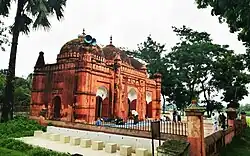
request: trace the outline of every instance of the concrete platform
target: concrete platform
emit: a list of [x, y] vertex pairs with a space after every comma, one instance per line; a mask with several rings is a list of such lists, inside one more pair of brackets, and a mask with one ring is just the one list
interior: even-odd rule
[[68, 143], [64, 144], [59, 142], [59, 141], [57, 142], [41, 138], [33, 137], [25, 137], [17, 139], [20, 140], [28, 144], [37, 146], [53, 150], [55, 151], [68, 153], [73, 154], [77, 154], [75, 153], [81, 154], [85, 156], [99, 156], [97, 155], [106, 156], [120, 156], [119, 150], [117, 153], [106, 153], [104, 149], [102, 150], [95, 151], [90, 148], [83, 148], [80, 146], [72, 146]]

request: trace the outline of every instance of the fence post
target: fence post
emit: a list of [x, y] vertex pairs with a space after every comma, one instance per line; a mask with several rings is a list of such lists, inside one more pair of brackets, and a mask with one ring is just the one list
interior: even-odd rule
[[204, 135], [203, 116], [205, 109], [197, 104], [196, 100], [193, 100], [191, 105], [185, 110], [187, 118], [187, 137], [188, 141], [190, 144], [190, 155], [193, 156], [205, 156], [205, 150]]
[[232, 127], [235, 128], [235, 120], [237, 116], [237, 113], [235, 108], [228, 108], [226, 111], [227, 115], [228, 127]]

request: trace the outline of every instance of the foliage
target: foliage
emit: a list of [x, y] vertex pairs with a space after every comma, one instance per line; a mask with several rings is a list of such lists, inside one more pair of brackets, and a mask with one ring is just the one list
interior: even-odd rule
[[[17, 154], [17, 151], [19, 155], [16, 156], [69, 156], [69, 154], [56, 152], [54, 151], [43, 148], [38, 147], [34, 147], [25, 143], [22, 142], [18, 140], [12, 139], [2, 139], [4, 140], [0, 140], [0, 145], [2, 148], [2, 150], [6, 151], [7, 150], [11, 152], [15, 151]], [[0, 147], [0, 151], [2, 154], [1, 148]]]
[[245, 105], [240, 107], [241, 110], [244, 111], [250, 111], [250, 104], [245, 104]]
[[[31, 87], [32, 81], [32, 74], [31, 74], [25, 79], [21, 77], [16, 77], [15, 80], [14, 84], [15, 86], [14, 96], [15, 106], [29, 106], [30, 102]], [[6, 80], [6, 73], [5, 75], [4, 70], [2, 70], [2, 73], [0, 70], [0, 104], [2, 104], [4, 100], [4, 88]]]
[[231, 33], [238, 32], [238, 39], [242, 41], [248, 46], [250, 45], [250, 27], [249, 23], [250, 19], [249, 13], [250, 9], [250, 0], [199, 0], [195, 0], [198, 7], [199, 8], [205, 8], [210, 7], [212, 8], [211, 13], [212, 16], [218, 16], [219, 22], [221, 23], [225, 22], [228, 24]]
[[66, 0], [41, 0], [37, 1], [31, 0], [7, 0], [3, 1], [0, 1], [0, 16], [5, 17], [9, 15], [10, 8], [12, 3], [17, 3], [16, 14], [13, 24], [11, 28], [12, 38], [12, 42], [10, 54], [9, 64], [7, 76], [6, 80], [5, 95], [5, 99], [2, 110], [2, 116], [1, 121], [7, 121], [13, 118], [14, 96], [14, 84], [13, 84], [15, 76], [16, 59], [17, 51], [17, 47], [20, 33], [29, 34], [31, 25], [35, 29], [41, 27], [45, 29], [50, 29], [51, 25], [48, 18], [53, 15], [55, 15], [59, 21], [63, 16], [64, 7], [66, 6]]
[[245, 68], [243, 55], [238, 54], [238, 55], [233, 52], [228, 50], [223, 53], [218, 57], [216, 62], [214, 64], [214, 70], [213, 74], [214, 80], [213, 85], [215, 85], [217, 89], [219, 89], [223, 90], [223, 101], [227, 102], [232, 104], [232, 107], [237, 108], [239, 106], [238, 102], [244, 98], [244, 96], [248, 95], [248, 91], [246, 85], [246, 84], [250, 83], [250, 79], [249, 76], [250, 75], [245, 72]]
[[155, 42], [150, 35], [145, 42], [138, 45], [138, 50], [127, 53], [140, 60], [146, 63], [149, 75], [151, 78], [156, 73], [162, 73], [162, 95], [168, 97], [168, 102], [171, 103], [176, 104], [177, 107], [182, 109], [189, 105], [193, 98], [199, 98], [201, 94], [204, 96], [205, 100], [199, 102], [205, 103], [207, 107], [207, 111], [210, 116], [213, 109], [222, 110], [223, 108], [221, 101], [214, 100], [214, 98], [218, 92], [223, 92], [222, 101], [229, 103], [233, 103], [232, 107], [237, 107], [238, 102], [244, 98], [248, 93], [246, 86], [249, 82], [249, 75], [245, 72], [246, 66], [243, 55], [235, 54], [234, 51], [228, 49], [229, 45], [220, 45], [213, 43], [209, 33], [203, 32], [199, 32], [185, 26], [178, 28], [173, 26], [173, 30], [180, 39], [180, 41], [166, 54], [165, 45]]
[[27, 136], [31, 136], [33, 135], [35, 130], [41, 130], [45, 131], [46, 127], [40, 126], [37, 122], [33, 120], [29, 120], [29, 119], [25, 117], [19, 116], [10, 121], [3, 123], [0, 124], [0, 156], [1, 156], [2, 153], [10, 153], [9, 155], [13, 154], [15, 156], [63, 156], [67, 156], [67, 154], [61, 153], [56, 152], [42, 148], [32, 146], [15, 139], [14, 138], [24, 137]]
[[0, 137], [1, 139], [6, 138], [16, 138], [26, 136], [32, 136], [35, 130], [41, 130], [41, 129], [45, 131], [45, 127], [42, 126], [37, 123], [36, 121], [30, 120], [26, 117], [18, 116], [20, 117], [13, 118], [15, 119], [8, 122], [0, 124]]
[[0, 147], [0, 156], [27, 156], [27, 155], [18, 151], [16, 151], [4, 148]]
[[5, 51], [6, 45], [9, 45], [8, 31], [8, 27], [6, 27], [4, 23], [2, 23], [4, 22], [0, 20], [0, 49], [3, 51]]

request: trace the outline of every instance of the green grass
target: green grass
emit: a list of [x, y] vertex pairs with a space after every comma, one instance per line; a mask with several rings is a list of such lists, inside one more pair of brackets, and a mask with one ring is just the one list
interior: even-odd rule
[[32, 120], [30, 120], [26, 117], [18, 117], [13, 120], [5, 123], [0, 123], [0, 156], [68, 156], [67, 154], [55, 152], [53, 151], [38, 147], [34, 147], [18, 140], [13, 139], [16, 138], [27, 136], [32, 136], [35, 130], [45, 130], [46, 127], [44, 127], [40, 125], [36, 122]]
[[0, 147], [0, 156], [27, 156], [27, 155], [21, 152], [17, 151], [4, 148]]
[[233, 139], [232, 143], [226, 146], [226, 148], [221, 152], [221, 156], [250, 156], [250, 118], [247, 119], [248, 126], [249, 127], [245, 129], [242, 135], [238, 136], [234, 138]]

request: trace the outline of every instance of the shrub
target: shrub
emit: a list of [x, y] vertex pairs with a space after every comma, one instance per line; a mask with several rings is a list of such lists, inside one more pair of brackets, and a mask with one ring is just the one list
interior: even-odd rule
[[44, 148], [34, 147], [23, 142], [12, 138], [26, 137], [24, 136], [32, 136], [35, 130], [41, 130], [45, 131], [46, 127], [40, 125], [35, 121], [31, 120], [26, 117], [22, 116], [19, 116], [14, 118], [14, 120], [9, 121], [5, 123], [0, 123], [0, 156], [66, 156], [68, 155], [64, 153], [60, 153], [45, 149]]
[[32, 136], [35, 130], [41, 130], [45, 131], [46, 129], [46, 127], [39, 125], [36, 121], [30, 120], [26, 117], [22, 116], [17, 116], [19, 117], [15, 117], [14, 120], [8, 121], [10, 122], [2, 123], [0, 125], [0, 138], [15, 138], [27, 136]]
[[28, 156], [26, 154], [16, 151], [11, 150], [4, 148], [0, 147], [0, 156]]
[[27, 152], [28, 156], [69, 156], [69, 155], [65, 153], [61, 153], [50, 150], [48, 150], [43, 148], [37, 147], [38, 148], [33, 148], [33, 149]]

